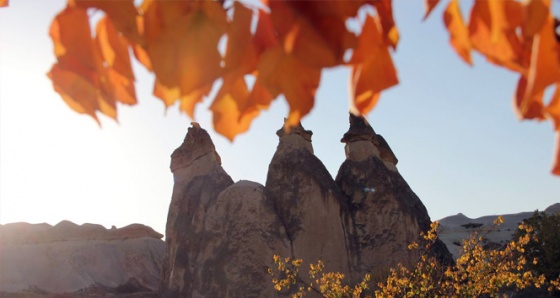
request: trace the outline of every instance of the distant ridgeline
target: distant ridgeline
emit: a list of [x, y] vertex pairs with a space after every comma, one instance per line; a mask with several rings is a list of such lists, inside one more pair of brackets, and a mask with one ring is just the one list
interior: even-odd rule
[[[269, 166], [266, 185], [245, 181], [234, 182], [221, 166], [220, 158], [208, 133], [196, 123], [190, 127], [182, 145], [172, 153], [171, 167], [175, 183], [165, 231], [167, 249], [163, 263], [160, 295], [167, 297], [270, 297], [278, 295], [271, 285], [266, 269], [273, 266], [273, 255], [300, 258], [308, 262], [324, 261], [327, 271], [343, 272], [353, 283], [370, 272], [375, 283], [399, 263], [409, 265], [417, 262], [418, 252], [409, 250], [407, 245], [418, 240], [420, 232], [429, 230], [431, 221], [425, 207], [396, 169], [397, 159], [384, 139], [374, 131], [364, 118], [350, 115], [350, 128], [341, 141], [345, 143], [346, 159], [340, 167], [337, 177], [333, 179], [321, 161], [314, 155], [311, 139], [312, 133], [300, 125], [286, 132], [281, 128], [277, 133], [280, 142]], [[444, 243], [438, 240], [430, 252], [442, 263], [452, 262], [452, 258]]]

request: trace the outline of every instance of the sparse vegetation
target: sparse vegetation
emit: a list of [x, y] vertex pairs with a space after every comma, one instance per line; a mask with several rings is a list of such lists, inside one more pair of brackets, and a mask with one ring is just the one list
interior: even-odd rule
[[[414, 268], [407, 268], [401, 265], [391, 271], [388, 277], [372, 287], [370, 283], [370, 274], [366, 275], [362, 281], [355, 285], [345, 285], [346, 280], [344, 274], [339, 273], [323, 272], [325, 265], [320, 261], [316, 264], [310, 264], [309, 279], [303, 278], [300, 274], [300, 268], [303, 263], [301, 259], [282, 258], [276, 255], [274, 259], [277, 269], [269, 269], [275, 289], [287, 293], [291, 293], [293, 297], [303, 297], [312, 291], [324, 297], [476, 297], [484, 296], [497, 297], [501, 290], [508, 289], [520, 290], [528, 287], [545, 288], [549, 291], [560, 290], [560, 276], [547, 274], [531, 269], [539, 263], [539, 258], [535, 257], [538, 245], [549, 245], [536, 238], [544, 233], [529, 222], [521, 224], [516, 238], [500, 249], [483, 249], [482, 240], [492, 229], [481, 235], [477, 232], [473, 232], [469, 239], [463, 241], [462, 252], [455, 265], [445, 267], [439, 264], [428, 254], [437, 237], [436, 231], [438, 223], [434, 222], [428, 232], [422, 235], [423, 244], [411, 243], [408, 249], [423, 250], [420, 258]], [[499, 217], [495, 220], [494, 229], [504, 221]], [[560, 234], [554, 233], [555, 237], [559, 240]], [[557, 252], [555, 257], [560, 257]]]

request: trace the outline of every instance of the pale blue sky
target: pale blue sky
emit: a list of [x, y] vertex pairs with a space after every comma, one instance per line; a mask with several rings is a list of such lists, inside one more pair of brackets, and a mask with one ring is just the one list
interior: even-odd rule
[[[149, 225], [163, 233], [174, 180], [169, 170], [170, 154], [182, 141], [191, 120], [173, 107], [166, 111], [163, 104], [151, 95], [153, 77], [137, 66], [137, 92], [140, 103], [134, 107], [119, 106], [119, 124], [102, 116], [102, 129], [91, 118], [72, 112], [54, 91], [46, 74], [55, 60], [48, 31], [51, 20], [64, 6], [64, 1], [12, 0], [9, 8], [0, 9], [0, 224], [18, 221], [55, 224], [64, 219], [81, 224], [86, 222], [122, 226], [137, 222]], [[424, 203], [433, 220], [461, 212], [470, 217], [543, 209], [560, 200], [560, 178], [550, 175], [554, 137], [551, 123], [519, 122], [513, 114], [511, 100], [517, 78], [515, 74], [488, 64], [479, 56], [474, 56], [475, 66], [470, 68], [458, 58], [448, 44], [439, 7], [428, 21], [422, 23], [423, 1], [396, 0], [395, 15], [402, 36], [395, 58], [401, 84], [382, 94], [380, 103], [368, 117], [375, 130], [384, 136], [399, 159], [399, 171]], [[235, 181], [245, 179], [264, 183], [269, 162], [277, 146], [276, 132], [288, 111], [284, 99], [279, 99], [254, 122], [249, 132], [237, 137], [234, 143], [212, 133], [208, 101], [196, 109], [196, 120], [210, 131], [225, 168]], [[348, 70], [338, 68], [324, 73], [313, 112], [303, 120], [303, 125], [314, 132], [313, 141], [315, 152], [334, 177], [344, 158], [343, 146], [339, 141], [348, 126]]]

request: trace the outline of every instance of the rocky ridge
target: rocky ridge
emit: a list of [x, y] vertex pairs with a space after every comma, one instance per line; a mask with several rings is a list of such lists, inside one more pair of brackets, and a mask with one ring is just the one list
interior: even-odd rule
[[120, 295], [135, 293], [149, 294], [158, 290], [161, 268], [165, 244], [160, 238], [164, 237], [149, 227], [139, 224], [135, 224], [120, 228], [107, 229], [100, 225], [90, 224], [77, 225], [68, 221], [63, 221], [56, 225], [19, 223], [0, 225], [0, 297], [15, 297], [54, 296], [62, 294], [71, 297]]

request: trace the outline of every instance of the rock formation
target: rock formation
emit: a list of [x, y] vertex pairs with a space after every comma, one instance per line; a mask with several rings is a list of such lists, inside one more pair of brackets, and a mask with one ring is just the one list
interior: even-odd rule
[[[341, 141], [345, 144], [346, 159], [340, 168], [335, 181], [346, 196], [351, 220], [349, 227], [352, 266], [351, 270], [356, 278], [370, 272], [374, 276], [386, 276], [389, 268], [394, 267], [399, 263], [408, 266], [413, 264], [418, 260], [418, 256], [415, 252], [408, 249], [408, 244], [418, 241], [419, 233], [430, 228], [431, 221], [425, 207], [396, 169], [397, 159], [383, 137], [375, 133], [371, 127], [364, 118], [350, 115], [350, 128]], [[451, 262], [445, 245], [439, 239], [432, 248], [435, 254], [441, 262]]]
[[[361, 118], [351, 116], [350, 130], [344, 136], [347, 159], [342, 165], [335, 181], [318, 158], [314, 155], [311, 140], [312, 133], [300, 125], [288, 131], [278, 130], [279, 144], [269, 167], [266, 186], [247, 181], [234, 183], [222, 168], [213, 144], [206, 131], [196, 125], [190, 128], [183, 144], [172, 154], [171, 167], [175, 181], [166, 230], [167, 250], [162, 272], [161, 295], [167, 297], [269, 297], [289, 294], [274, 292], [267, 271], [272, 265], [273, 254], [301, 258], [308, 262], [324, 261], [327, 271], [339, 271], [355, 281], [366, 273], [382, 274], [399, 263], [410, 264], [418, 256], [406, 249], [409, 243], [418, 240], [420, 232], [429, 229], [430, 219], [424, 206], [397, 171], [397, 160], [386, 141]], [[433, 253], [444, 263], [452, 260], [443, 243], [437, 242]]]
[[125, 293], [154, 292], [158, 289], [165, 244], [161, 239], [164, 236], [147, 227], [137, 224], [118, 229], [105, 229], [102, 225], [86, 224], [79, 226], [66, 220], [56, 225], [19, 223], [0, 225], [0, 296], [4, 297], [16, 293], [28, 293], [26, 295], [42, 294], [48, 296], [62, 294], [72, 297], [94, 292], [100, 295]]
[[231, 178], [223, 169], [218, 155], [208, 133], [197, 125], [193, 125], [189, 130], [183, 144], [172, 154], [171, 167], [175, 181], [166, 229], [166, 238], [167, 250], [162, 271], [161, 295], [165, 297], [269, 297], [274, 294], [267, 275], [267, 268], [271, 265], [273, 253], [289, 255], [288, 242], [283, 228], [276, 219], [272, 202], [266, 195], [263, 186], [252, 182], [242, 181], [234, 184]]

